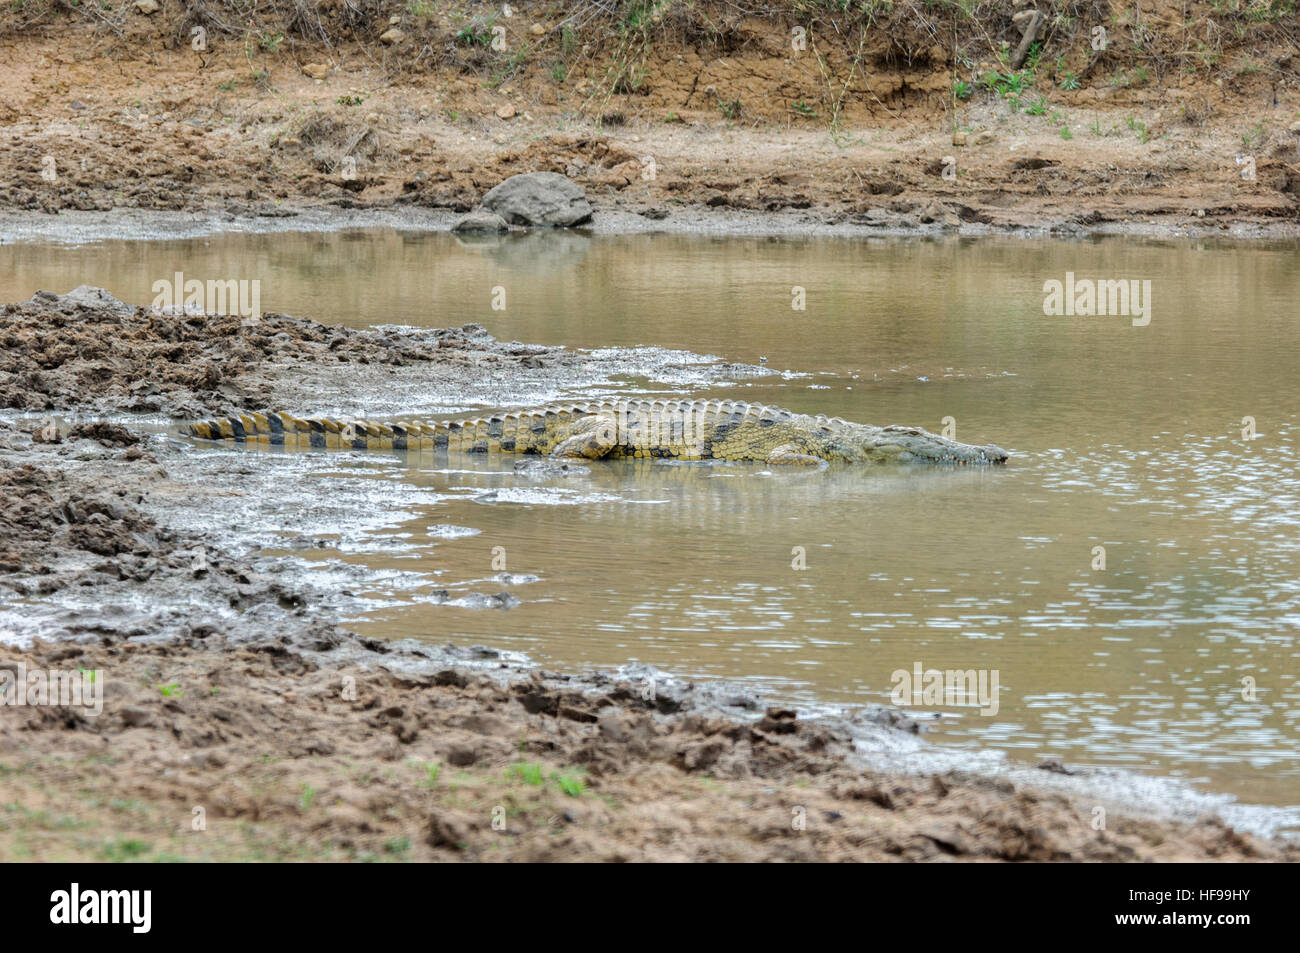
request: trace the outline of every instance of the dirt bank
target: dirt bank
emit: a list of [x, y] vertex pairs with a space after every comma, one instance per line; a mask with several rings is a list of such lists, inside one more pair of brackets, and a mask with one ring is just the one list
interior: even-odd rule
[[[1175, 0], [1143, 5], [1067, 2], [862, 3], [850, 6], [793, 0], [747, 8], [721, 3], [514, 4], [510, 15], [488, 3], [320, 3], [187, 6], [168, 0], [80, 8], [34, 0], [0, 12], [6, 64], [0, 71], [0, 206], [35, 213], [123, 208], [290, 220], [309, 208], [466, 210], [507, 175], [538, 169], [565, 173], [586, 188], [598, 211], [628, 227], [741, 227], [773, 217], [793, 227], [865, 230], [1048, 228], [1070, 232], [1142, 228], [1286, 235], [1300, 234], [1300, 62], [1294, 6], [1287, 0]], [[1036, 12], [1043, 17], [1027, 47], [1021, 29]]]
[[[1234, 831], [1211, 813], [1127, 800], [1113, 771], [1090, 779], [1056, 763], [1012, 777], [908, 765], [920, 725], [896, 710], [868, 707], [810, 718], [770, 707], [743, 688], [715, 682], [693, 685], [652, 669], [556, 675], [491, 648], [368, 640], [339, 627], [334, 584], [236, 543], [230, 506], [242, 491], [275, 509], [295, 505], [289, 486], [258, 474], [269, 460], [217, 460], [123, 413], [143, 398], [152, 414], [257, 407], [263, 393], [306, 399], [297, 378], [307, 364], [339, 392], [367, 365], [463, 381], [481, 376], [488, 357], [537, 374], [592, 380], [647, 365], [645, 356], [613, 356], [600, 368], [579, 352], [501, 344], [472, 329], [404, 333], [327, 328], [301, 318], [267, 316], [251, 327], [229, 318], [158, 314], [121, 304], [95, 288], [64, 296], [45, 293], [5, 309], [8, 331], [0, 340], [0, 394], [34, 394], [19, 406], [41, 413], [0, 426], [0, 670], [95, 672], [103, 713], [70, 706], [0, 706], [0, 771], [7, 793], [0, 811], [0, 859], [152, 859], [945, 860], [1297, 860], [1296, 844]], [[117, 422], [59, 420], [65, 413], [114, 411]], [[183, 372], [210, 359], [222, 366], [219, 379]], [[362, 508], [343, 497], [337, 520], [354, 521]], [[399, 375], [373, 392], [406, 388]], [[121, 342], [108, 352], [91, 345], [106, 338]], [[142, 374], [158, 386], [141, 394]]]
[[101, 670], [105, 700], [100, 716], [49, 708], [8, 708], [0, 725], [0, 771], [5, 776], [6, 802], [0, 809], [0, 860], [126, 859], [668, 861], [691, 860], [1219, 860], [1298, 860], [1300, 849], [1235, 833], [1215, 819], [1181, 824], [1111, 813], [1105, 830], [1093, 830], [1093, 807], [1065, 796], [956, 772], [926, 776], [887, 775], [859, 767], [848, 732], [777, 709], [744, 720], [678, 695], [645, 700], [642, 685], [608, 680], [602, 685], [512, 672], [506, 680], [446, 660], [363, 646], [367, 664], [353, 662], [356, 636], [321, 624], [287, 637], [231, 646], [217, 633], [162, 645], [104, 636], [94, 642], [7, 653], [6, 667]]

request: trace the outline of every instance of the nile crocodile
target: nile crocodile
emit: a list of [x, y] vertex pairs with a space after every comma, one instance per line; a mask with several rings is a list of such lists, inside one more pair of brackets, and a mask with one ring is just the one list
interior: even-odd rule
[[522, 453], [587, 459], [616, 458], [662, 458], [686, 460], [760, 461], [768, 464], [819, 465], [826, 463], [915, 462], [945, 464], [1001, 464], [1008, 453], [995, 445], [971, 446], [914, 427], [898, 426], [875, 427], [822, 416], [801, 415], [770, 406], [730, 401], [630, 399], [548, 406], [464, 420], [379, 423], [360, 419], [298, 418], [286, 413], [253, 413], [190, 424], [185, 432], [200, 439], [305, 449], [377, 449], [416, 452]]

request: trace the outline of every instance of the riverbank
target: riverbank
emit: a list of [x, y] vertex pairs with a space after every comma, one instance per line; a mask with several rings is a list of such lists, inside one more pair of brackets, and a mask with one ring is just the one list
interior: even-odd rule
[[[458, 215], [509, 175], [541, 169], [563, 173], [583, 187], [595, 205], [595, 229], [892, 233], [1036, 230], [1285, 237], [1300, 234], [1300, 97], [1293, 18], [1279, 3], [1172, 3], [1153, 13], [1118, 8], [1105, 17], [1074, 3], [868, 4], [846, 11], [796, 1], [743, 15], [727, 5], [630, 4], [573, 9], [517, 4], [510, 15], [466, 5], [320, 5], [312, 26], [274, 3], [256, 4], [251, 19], [143, 0], [90, 14], [29, 3], [0, 15], [7, 60], [0, 82], [0, 210], [47, 217], [69, 212], [168, 211], [199, 221], [308, 221], [334, 212]], [[1021, 56], [1023, 13], [1042, 12], [1044, 24]], [[1093, 46], [1097, 27], [1107, 31], [1104, 50]]]
[[[134, 421], [328, 400], [381, 399], [421, 379], [501, 401], [625, 373], [739, 375], [765, 371], [652, 349], [613, 350], [604, 356], [493, 340], [482, 328], [350, 330], [271, 313], [251, 323], [223, 316], [150, 314], [91, 288], [6, 306], [0, 345], [0, 397], [18, 423], [0, 423], [0, 587], [7, 670], [97, 672], [103, 713], [54, 706], [6, 707], [0, 717], [0, 767], [8, 793], [0, 814], [1, 859], [1070, 860], [1297, 860], [1295, 843], [1233, 829], [1210, 809], [1168, 794], [1140, 800], [1122, 775], [1050, 762], [1013, 772], [931, 766], [917, 737], [923, 725], [900, 711], [869, 706], [813, 717], [781, 708], [724, 681], [694, 684], [651, 669], [556, 674], [491, 647], [439, 647], [436, 632], [417, 643], [362, 638], [337, 624], [352, 586], [237, 541], [231, 528], [267, 512], [297, 508], [291, 477], [236, 452], [217, 456]], [[303, 538], [355, 524], [369, 500], [343, 486], [298, 528]]]

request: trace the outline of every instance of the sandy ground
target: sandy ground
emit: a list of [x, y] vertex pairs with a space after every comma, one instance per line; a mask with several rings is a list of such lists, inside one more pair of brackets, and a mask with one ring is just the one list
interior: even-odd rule
[[[300, 370], [316, 367], [312, 388], [370, 366], [476, 380], [498, 361], [565, 378], [594, 373], [580, 353], [496, 342], [473, 328], [403, 333], [339, 329], [274, 314], [251, 328], [231, 318], [150, 314], [88, 288], [7, 306], [0, 344], [0, 393], [10, 405], [38, 415], [0, 424], [0, 592], [20, 616], [39, 603], [49, 611], [28, 633], [9, 632], [0, 673], [97, 672], [102, 714], [71, 706], [0, 706], [0, 859], [947, 860], [1296, 860], [1298, 845], [1234, 830], [1218, 817], [1127, 802], [1114, 778], [1071, 788], [1070, 766], [1049, 763], [1015, 777], [962, 770], [903, 770], [876, 753], [905, 751], [921, 727], [901, 712], [879, 707], [807, 719], [724, 683], [693, 685], [654, 671], [557, 675], [491, 649], [368, 640], [340, 628], [320, 589], [282, 564], [225, 549], [221, 526], [180, 520], [200, 495], [220, 491], [194, 467], [192, 446], [130, 425], [126, 407], [168, 416], [220, 406], [257, 406], [278, 388], [302, 400]], [[46, 412], [115, 408], [122, 423], [61, 423]], [[210, 374], [203, 356], [214, 348], [238, 356]], [[118, 346], [103, 347], [109, 326], [117, 329]]]
[[847, 731], [776, 708], [745, 719], [666, 693], [648, 701], [639, 684], [484, 671], [374, 645], [363, 665], [349, 659], [356, 637], [326, 625], [306, 625], [294, 635], [231, 646], [216, 632], [162, 645], [106, 635], [79, 645], [43, 645], [7, 657], [4, 666], [101, 670], [106, 700], [98, 717], [53, 708], [10, 708], [0, 723], [0, 766], [7, 792], [0, 813], [0, 860], [136, 859], [661, 861], [1034, 860], [1038, 861], [1300, 860], [1300, 848], [1237, 834], [1215, 818], [1183, 823], [1110, 813], [1104, 830], [1094, 830], [1092, 807], [1064, 795], [958, 772], [910, 777], [861, 768]]

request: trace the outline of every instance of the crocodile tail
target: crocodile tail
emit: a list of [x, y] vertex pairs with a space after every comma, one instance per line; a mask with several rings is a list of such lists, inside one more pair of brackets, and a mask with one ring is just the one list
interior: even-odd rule
[[[303, 420], [284, 413], [271, 412], [244, 414], [203, 421], [189, 425], [185, 430], [188, 435], [206, 440], [228, 440], [240, 443], [297, 448], [326, 447], [323, 438], [327, 432], [339, 433], [340, 425], [336, 422], [324, 420]], [[314, 441], [312, 435], [319, 435], [322, 439]]]
[[298, 449], [410, 450], [447, 447], [447, 425], [392, 424], [361, 420], [337, 420], [326, 418], [301, 419], [282, 412], [237, 415], [195, 423], [185, 428], [188, 435], [206, 440], [230, 440], [238, 443]]

